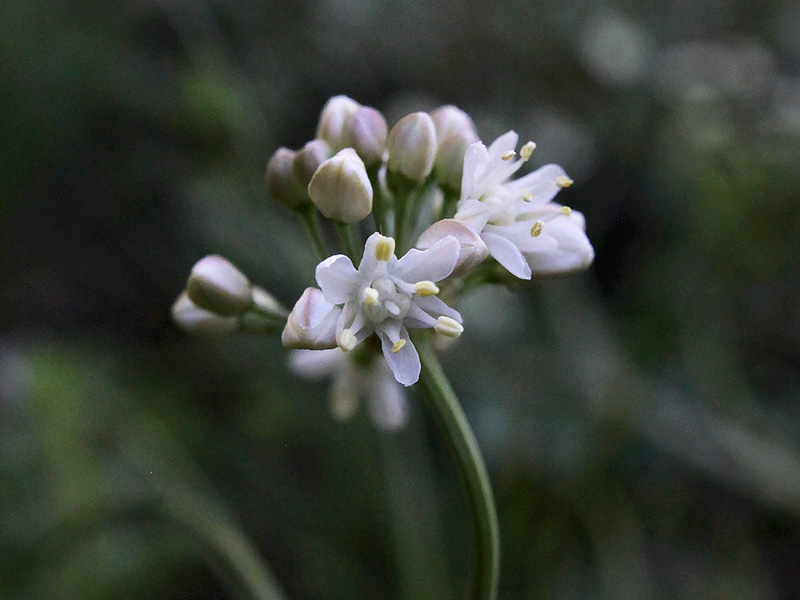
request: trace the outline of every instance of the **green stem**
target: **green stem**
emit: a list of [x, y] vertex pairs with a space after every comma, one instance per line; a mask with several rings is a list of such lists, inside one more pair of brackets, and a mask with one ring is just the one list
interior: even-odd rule
[[316, 210], [312, 204], [300, 210], [300, 214], [306, 227], [307, 232], [316, 251], [321, 261], [328, 257], [330, 253], [324, 241], [319, 225], [316, 214]]
[[368, 169], [368, 174], [373, 190], [373, 211], [378, 231], [383, 235], [392, 237], [393, 233], [391, 229], [391, 225], [388, 220], [387, 215], [390, 209], [389, 202], [390, 200], [383, 192], [379, 177], [379, 171], [380, 165], [377, 167]]
[[355, 233], [354, 229], [355, 225], [336, 221], [334, 221], [337, 231], [342, 242], [345, 253], [350, 257], [354, 264], [359, 264], [361, 259], [362, 249], [361, 244], [356, 241]]
[[426, 331], [414, 335], [413, 340], [421, 359], [421, 382], [426, 391], [425, 398], [429, 408], [437, 421], [454, 456], [465, 485], [471, 509], [476, 540], [476, 566], [467, 598], [471, 600], [494, 600], [496, 596], [499, 571], [499, 538], [497, 516], [492, 492], [486, 468], [475, 437], [455, 394], [439, 362], [431, 342], [431, 335]]

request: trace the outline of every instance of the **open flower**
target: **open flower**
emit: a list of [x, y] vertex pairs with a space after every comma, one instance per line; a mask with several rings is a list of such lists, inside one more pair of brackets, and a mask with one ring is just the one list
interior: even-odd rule
[[560, 166], [553, 164], [546, 165], [516, 180], [509, 179], [528, 159], [535, 146], [530, 141], [520, 149], [520, 158], [515, 160], [518, 135], [510, 130], [495, 140], [488, 149], [480, 142], [470, 145], [465, 154], [461, 198], [455, 218], [479, 234], [492, 256], [513, 275], [522, 279], [530, 279], [532, 275], [550, 275], [566, 273], [587, 268], [594, 258], [594, 251], [585, 233], [585, 221], [580, 213], [551, 201], [560, 190], [573, 183]]
[[417, 382], [420, 372], [420, 359], [409, 337], [407, 328], [433, 328], [441, 334], [457, 338], [463, 330], [460, 315], [435, 296], [440, 289], [435, 284], [450, 275], [455, 267], [459, 256], [459, 243], [453, 236], [447, 236], [427, 250], [412, 249], [400, 259], [394, 256], [394, 240], [375, 232], [367, 240], [363, 257], [357, 271], [348, 256], [338, 255], [329, 257], [317, 266], [316, 279], [327, 301], [334, 305], [344, 305], [336, 326], [336, 340], [342, 350], [349, 351], [374, 332], [378, 335], [385, 358], [397, 381], [407, 386]]
[[290, 353], [289, 364], [293, 372], [307, 379], [331, 379], [330, 398], [330, 411], [337, 420], [344, 421], [348, 420], [356, 414], [361, 400], [365, 401], [370, 418], [378, 429], [390, 431], [402, 428], [408, 421], [408, 404], [403, 388], [395, 379], [386, 362], [379, 360], [372, 361], [368, 364], [356, 364], [349, 354], [337, 349], [313, 351], [309, 350], [298, 350]]

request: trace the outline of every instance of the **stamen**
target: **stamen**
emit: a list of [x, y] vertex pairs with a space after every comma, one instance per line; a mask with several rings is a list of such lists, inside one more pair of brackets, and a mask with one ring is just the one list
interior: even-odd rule
[[532, 237], [538, 237], [541, 233], [543, 229], [544, 224], [542, 220], [537, 220], [532, 227], [530, 232]]
[[570, 207], [566, 206], [562, 206], [560, 210], [563, 215], [568, 216], [571, 214], [572, 210]]
[[400, 339], [393, 345], [392, 349], [392, 353], [396, 354], [397, 353], [404, 347], [406, 343], [406, 339]]
[[363, 297], [363, 303], [368, 306], [377, 306], [379, 303], [379, 292], [375, 289], [370, 287], [364, 288]]
[[351, 329], [343, 329], [341, 333], [339, 334], [338, 343], [339, 348], [343, 351], [346, 352], [353, 350], [357, 343], [357, 340]]
[[520, 151], [520, 155], [523, 161], [528, 161], [533, 151], [536, 147], [535, 143], [529, 140], [526, 144], [521, 147]]
[[423, 297], [435, 295], [439, 293], [440, 289], [434, 282], [425, 280], [415, 283], [414, 288], [416, 293]]
[[515, 156], [516, 152], [513, 150], [508, 150], [501, 154], [501, 159], [505, 161], [507, 161], [511, 159]]
[[531, 202], [532, 200], [532, 194], [530, 190], [523, 192], [523, 200], [526, 202]]
[[394, 253], [395, 247], [395, 240], [390, 237], [381, 237], [378, 241], [375, 248], [375, 256], [378, 261], [388, 262]]
[[463, 326], [453, 319], [445, 316], [439, 316], [434, 328], [436, 332], [447, 337], [454, 338], [458, 338], [464, 330]]
[[563, 188], [568, 188], [574, 183], [573, 180], [566, 176], [560, 176], [556, 178], [556, 183], [558, 187]]

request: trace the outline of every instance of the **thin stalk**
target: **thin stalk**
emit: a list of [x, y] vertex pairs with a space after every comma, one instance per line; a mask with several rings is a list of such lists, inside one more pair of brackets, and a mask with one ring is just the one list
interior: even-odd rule
[[312, 205], [301, 210], [300, 214], [303, 220], [307, 232], [316, 252], [321, 260], [327, 258], [330, 254], [321, 232], [317, 216], [316, 210]]
[[389, 206], [390, 200], [383, 192], [383, 189], [380, 183], [379, 172], [380, 165], [376, 167], [367, 170], [373, 191], [373, 212], [378, 231], [385, 236], [392, 236], [393, 232], [390, 229], [390, 224], [387, 217], [388, 211], [392, 208]]
[[356, 241], [355, 226], [351, 224], [335, 221], [335, 225], [345, 252], [355, 264], [359, 264], [361, 257], [362, 249], [362, 245]]
[[499, 538], [497, 516], [492, 492], [486, 468], [475, 437], [455, 394], [439, 362], [431, 342], [431, 336], [426, 331], [414, 334], [413, 340], [422, 362], [421, 381], [426, 392], [425, 399], [444, 435], [445, 439], [453, 454], [465, 486], [473, 518], [473, 525], [476, 542], [475, 568], [467, 597], [471, 600], [494, 600], [496, 596], [499, 571]]

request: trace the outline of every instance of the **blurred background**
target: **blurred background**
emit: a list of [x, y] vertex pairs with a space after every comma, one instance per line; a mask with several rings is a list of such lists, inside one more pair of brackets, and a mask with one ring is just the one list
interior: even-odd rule
[[340, 92], [384, 111], [390, 125], [406, 113], [452, 103], [472, 114], [484, 142], [511, 128], [538, 143], [531, 164], [560, 163], [577, 183], [558, 199], [584, 212], [598, 258], [587, 274], [505, 288], [484, 288], [462, 303], [467, 333], [442, 357], [485, 453], [498, 504], [502, 538], [501, 598], [800, 599], [800, 243], [800, 4], [797, 0], [515, 1], [348, 0], [275, 2], [248, 0], [4, 0], [0, 5], [0, 539], [0, 598], [209, 598], [270, 597], [275, 584], [292, 600], [323, 598], [456, 599], [462, 596], [472, 552], [467, 506], [449, 455], [413, 389], [408, 426], [392, 434], [374, 427], [365, 410], [344, 424], [329, 413], [327, 385], [293, 376], [277, 337], [207, 341], [186, 336], [173, 325], [168, 312], [195, 261], [207, 254], [221, 253], [289, 307], [313, 280], [314, 255], [295, 216], [268, 200], [261, 189], [264, 164], [279, 145], [298, 148], [311, 137], [325, 99]]

